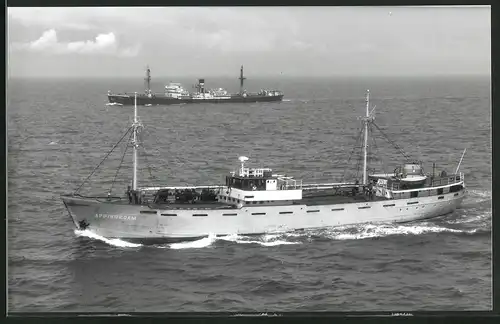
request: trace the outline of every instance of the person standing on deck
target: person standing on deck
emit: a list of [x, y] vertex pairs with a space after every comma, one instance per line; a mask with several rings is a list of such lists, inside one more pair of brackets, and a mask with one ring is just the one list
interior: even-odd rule
[[129, 185], [127, 188], [126, 194], [127, 194], [129, 202], [130, 205], [132, 202], [131, 186]]
[[369, 199], [372, 200], [373, 200], [373, 184], [371, 181], [368, 186], [368, 191]]

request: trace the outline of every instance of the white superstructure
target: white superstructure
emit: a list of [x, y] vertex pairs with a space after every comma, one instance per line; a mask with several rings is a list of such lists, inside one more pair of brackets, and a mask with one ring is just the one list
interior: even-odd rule
[[167, 97], [174, 98], [178, 98], [187, 97], [190, 95], [188, 91], [184, 89], [180, 83], [176, 83], [172, 82], [165, 86], [165, 96]]

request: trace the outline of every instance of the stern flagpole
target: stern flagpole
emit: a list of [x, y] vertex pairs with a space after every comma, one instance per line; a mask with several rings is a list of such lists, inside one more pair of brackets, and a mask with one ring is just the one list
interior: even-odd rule
[[465, 148], [462, 155], [458, 165], [455, 172], [455, 176], [457, 174], [461, 164], [464, 156], [466, 152], [466, 148]]

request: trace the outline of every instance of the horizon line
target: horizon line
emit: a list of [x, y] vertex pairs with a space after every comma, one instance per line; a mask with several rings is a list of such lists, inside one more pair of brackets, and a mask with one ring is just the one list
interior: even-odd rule
[[[383, 78], [416, 77], [467, 77], [491, 77], [491, 73], [437, 73], [435, 74], [369, 74], [365, 75], [359, 74], [342, 74], [322, 75], [276, 74], [256, 74], [250, 77], [252, 78], [333, 78], [366, 78], [379, 77]], [[9, 75], [6, 80], [13, 79], [139, 79], [143, 80], [143, 77], [138, 75], [137, 76], [133, 75], [102, 76], [98, 75], [90, 76], [58, 75], [45, 76], [39, 75]], [[191, 75], [158, 75], [153, 78], [156, 79], [181, 79], [192, 78], [196, 79], [203, 78], [232, 78], [239, 79], [233, 75], [213, 75], [199, 76]]]

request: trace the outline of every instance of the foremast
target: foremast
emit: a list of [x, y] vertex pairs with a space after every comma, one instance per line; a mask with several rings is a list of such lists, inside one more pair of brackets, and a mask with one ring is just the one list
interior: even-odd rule
[[132, 130], [133, 134], [132, 138], [133, 154], [133, 177], [132, 190], [137, 190], [137, 176], [138, 158], [137, 154], [138, 154], [139, 141], [138, 140], [138, 132], [139, 134], [141, 127], [142, 129], [142, 124], [139, 120], [137, 114], [137, 92], [135, 92], [134, 97], [134, 120], [132, 124]]
[[368, 151], [368, 136], [369, 124], [373, 122], [374, 120], [374, 115], [370, 113], [370, 106], [369, 97], [370, 93], [368, 89], [366, 95], [366, 114], [364, 118], [363, 117], [364, 127], [364, 153], [363, 174], [363, 184], [366, 185], [368, 181], [367, 169]]
[[148, 65], [146, 71], [146, 76], [144, 80], [145, 80], [145, 91], [148, 96], [151, 92], [150, 84], [151, 80], [150, 69]]
[[243, 92], [244, 81], [246, 78], [244, 77], [243, 70], [243, 66], [242, 64], [240, 71], [240, 78], [239, 76], [240, 84], [240, 95], [244, 93]]

